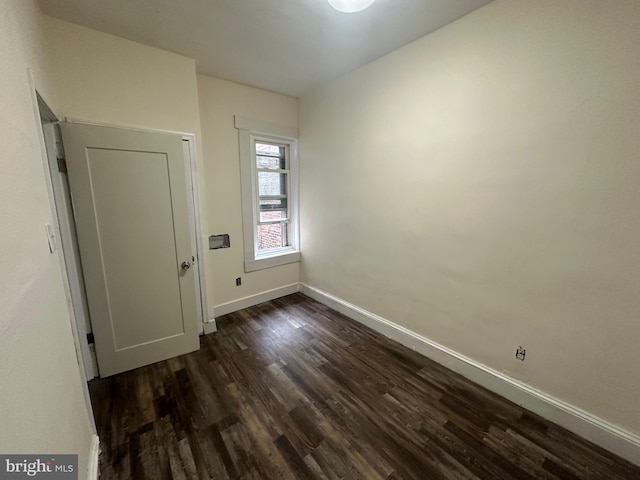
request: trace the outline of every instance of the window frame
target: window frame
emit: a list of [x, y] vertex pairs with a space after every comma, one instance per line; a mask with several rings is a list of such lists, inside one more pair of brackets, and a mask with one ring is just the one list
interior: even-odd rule
[[[277, 125], [235, 116], [235, 126], [239, 135], [240, 167], [242, 194], [243, 227], [244, 239], [244, 269], [246, 273], [300, 261], [298, 208], [299, 196], [298, 134], [296, 128]], [[287, 146], [288, 155], [288, 172], [287, 177], [288, 189], [287, 193], [289, 224], [288, 230], [290, 246], [273, 249], [263, 252], [258, 251], [258, 240], [257, 229], [260, 217], [259, 204], [258, 173], [256, 158], [256, 141]]]

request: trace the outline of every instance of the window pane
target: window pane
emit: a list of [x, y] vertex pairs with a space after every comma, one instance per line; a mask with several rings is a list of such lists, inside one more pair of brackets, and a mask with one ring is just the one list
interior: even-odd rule
[[286, 239], [286, 224], [271, 224], [269, 225], [257, 225], [258, 247], [258, 251], [276, 248], [279, 248], [287, 246]]
[[287, 211], [287, 206], [288, 204], [286, 196], [285, 198], [275, 199], [259, 199], [259, 207], [260, 211], [283, 210]]
[[286, 195], [286, 187], [287, 181], [285, 173], [258, 172], [259, 196], [282, 195]]
[[258, 142], [256, 142], [256, 154], [259, 155], [283, 157], [285, 156], [285, 146], [267, 144]]
[[267, 169], [286, 169], [286, 163], [284, 158], [272, 157], [261, 156], [257, 156], [257, 167]]
[[277, 220], [282, 220], [287, 219], [287, 214], [286, 210], [275, 210], [273, 211], [260, 211], [260, 222], [265, 222]]

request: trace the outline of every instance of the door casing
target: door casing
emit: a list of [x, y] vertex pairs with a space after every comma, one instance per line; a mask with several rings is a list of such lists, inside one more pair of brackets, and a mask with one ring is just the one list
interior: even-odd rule
[[79, 337], [77, 322], [72, 304], [71, 291], [67, 274], [66, 259], [63, 251], [60, 247], [60, 243], [57, 239], [60, 235], [57, 212], [58, 208], [56, 204], [49, 165], [51, 161], [44, 134], [43, 125], [58, 121], [58, 117], [49, 106], [44, 98], [39, 92], [43, 91], [31, 69], [27, 69], [27, 76], [31, 95], [34, 118], [40, 148], [46, 187], [49, 199], [49, 203], [51, 210], [51, 219], [54, 224], [54, 232], [57, 237], [54, 243], [58, 249], [58, 257], [61, 276], [66, 299], [72, 335], [78, 363], [81, 382], [81, 389], [88, 419], [93, 437], [96, 450], [95, 462], [90, 463], [90, 471], [95, 471], [97, 476], [98, 465], [97, 460], [97, 430], [87, 383], [88, 379], [85, 371], [82, 353], [81, 341]]

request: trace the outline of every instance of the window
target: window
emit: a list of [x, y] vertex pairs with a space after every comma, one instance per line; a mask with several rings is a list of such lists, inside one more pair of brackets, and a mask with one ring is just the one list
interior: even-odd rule
[[297, 211], [298, 213], [297, 130], [293, 128], [278, 126], [236, 117], [234, 121], [239, 132], [242, 191], [245, 266], [246, 272], [299, 261]]

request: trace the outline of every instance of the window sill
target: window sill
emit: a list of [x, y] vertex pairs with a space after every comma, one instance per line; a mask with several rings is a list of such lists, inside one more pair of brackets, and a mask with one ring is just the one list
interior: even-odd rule
[[245, 260], [244, 265], [245, 273], [283, 265], [299, 262], [301, 257], [300, 251], [289, 251], [287, 252], [274, 254], [269, 256], [265, 256], [259, 257], [253, 260]]

